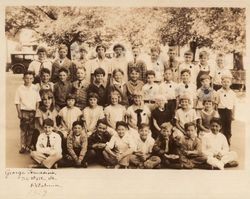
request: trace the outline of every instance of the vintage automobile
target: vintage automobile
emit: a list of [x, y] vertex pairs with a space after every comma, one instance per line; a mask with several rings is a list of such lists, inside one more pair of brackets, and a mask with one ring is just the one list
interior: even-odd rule
[[34, 53], [23, 53], [19, 52], [21, 53], [15, 53], [11, 54], [11, 59], [10, 68], [13, 72], [15, 74], [22, 74], [27, 70], [29, 65], [31, 62], [32, 61], [37, 58], [37, 55]]

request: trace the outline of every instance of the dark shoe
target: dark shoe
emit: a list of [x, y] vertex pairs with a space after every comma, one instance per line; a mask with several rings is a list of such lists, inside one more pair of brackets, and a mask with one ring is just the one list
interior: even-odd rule
[[55, 169], [59, 168], [58, 167], [58, 164], [56, 163], [55, 163], [52, 168]]
[[106, 168], [109, 169], [114, 169], [116, 167], [112, 165], [107, 165]]
[[228, 168], [233, 167], [237, 167], [238, 166], [238, 162], [236, 161], [232, 161], [230, 162], [224, 165], [226, 166], [223, 167]]
[[23, 146], [19, 151], [20, 154], [22, 154], [26, 153], [26, 150]]
[[83, 168], [87, 168], [88, 167], [88, 163], [86, 162], [82, 162], [82, 166]]

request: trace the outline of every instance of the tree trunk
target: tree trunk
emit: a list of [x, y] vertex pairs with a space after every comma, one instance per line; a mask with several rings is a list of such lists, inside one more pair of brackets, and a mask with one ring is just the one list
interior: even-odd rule
[[71, 44], [66, 44], [68, 49], [67, 56], [70, 60], [71, 58]]
[[233, 63], [234, 67], [233, 65], [234, 70], [244, 70], [243, 63], [243, 57], [242, 53], [238, 52], [236, 53], [235, 51], [233, 54]]

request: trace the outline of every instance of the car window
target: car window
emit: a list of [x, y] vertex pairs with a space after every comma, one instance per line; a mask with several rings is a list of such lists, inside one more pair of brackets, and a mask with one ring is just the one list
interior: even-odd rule
[[28, 61], [29, 60], [34, 60], [34, 55], [26, 55], [25, 54], [24, 59]]
[[23, 59], [23, 55], [14, 55], [14, 58], [17, 59]]

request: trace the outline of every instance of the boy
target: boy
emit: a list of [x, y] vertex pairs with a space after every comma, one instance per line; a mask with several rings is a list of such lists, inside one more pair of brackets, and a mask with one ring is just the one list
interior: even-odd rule
[[33, 165], [31, 166], [35, 168], [38, 167], [44, 167], [50, 169], [53, 165], [55, 169], [57, 166], [56, 162], [59, 161], [62, 157], [61, 141], [61, 137], [57, 133], [53, 132], [54, 123], [53, 120], [52, 120], [48, 118], [44, 120], [43, 125], [44, 133], [40, 134], [37, 141], [36, 147], [36, 151], [31, 151], [31, 157], [40, 165]]
[[89, 86], [89, 84], [86, 80], [85, 78], [86, 76], [86, 69], [83, 67], [79, 68], [77, 68], [76, 77], [77, 75], [77, 80], [72, 83], [72, 92], [76, 97], [76, 101], [75, 106], [81, 109], [82, 111], [87, 105], [87, 90]]
[[[132, 68], [135, 67], [139, 69], [138, 72], [139, 70], [139, 80], [144, 81], [142, 82], [146, 82], [146, 76], [147, 68], [145, 63], [144, 62], [144, 61], [138, 59], [138, 58], [140, 54], [140, 48], [137, 46], [133, 46], [132, 49], [133, 57], [133, 61], [128, 62], [128, 76], [130, 75], [131, 71]], [[128, 79], [131, 80], [131, 78]]]
[[77, 80], [76, 75], [76, 70], [77, 68], [75, 63], [73, 62], [68, 58], [67, 59], [68, 47], [65, 45], [63, 44], [59, 46], [58, 50], [59, 58], [55, 60], [52, 66], [52, 82], [58, 82], [60, 78], [59, 77], [59, 71], [61, 68], [65, 68], [69, 71], [69, 75], [67, 78], [72, 82]]
[[103, 107], [107, 105], [107, 89], [106, 85], [104, 81], [105, 76], [105, 72], [103, 68], [97, 68], [94, 72], [94, 78], [93, 83], [90, 84], [87, 92], [90, 93], [97, 93], [99, 97], [99, 100], [98, 105], [103, 106]]
[[51, 76], [50, 74], [50, 70], [47, 68], [42, 68], [40, 72], [40, 79], [41, 79], [40, 83], [37, 83], [36, 85], [39, 92], [43, 90], [51, 90], [53, 93], [54, 88], [54, 84], [51, 82], [50, 81]]
[[236, 160], [237, 158], [237, 153], [229, 150], [229, 145], [228, 145], [226, 137], [221, 133], [220, 132], [222, 126], [219, 118], [213, 118], [210, 123], [211, 127], [211, 132], [205, 135], [202, 139], [202, 150], [203, 154], [207, 157], [207, 163], [214, 167], [218, 168], [221, 170], [223, 170], [225, 166], [231, 167], [239, 165], [238, 164]]
[[60, 68], [58, 71], [59, 77], [59, 81], [55, 83], [54, 88], [54, 93], [56, 109], [59, 111], [61, 109], [66, 106], [66, 98], [68, 94], [72, 92], [72, 83], [68, 81], [67, 82], [68, 76], [68, 70], [65, 68]]
[[39, 93], [37, 91], [36, 86], [31, 83], [34, 81], [34, 72], [30, 71], [28, 71], [24, 73], [23, 78], [24, 84], [18, 87], [18, 88], [15, 95], [15, 103], [18, 115], [18, 117], [20, 120], [20, 124], [21, 144], [21, 148], [19, 152], [21, 154], [29, 151], [30, 149], [32, 135], [35, 127], [34, 128], [35, 122], [35, 113], [39, 105], [40, 100], [41, 101]]
[[148, 125], [146, 124], [141, 124], [140, 128], [139, 126], [139, 131], [140, 139], [137, 140], [136, 145], [136, 149], [130, 157], [130, 165], [132, 165], [136, 167], [137, 168], [144, 168], [144, 163], [151, 155], [152, 149], [154, 145], [154, 140], [149, 134], [150, 130]]
[[155, 96], [159, 94], [159, 85], [155, 83], [154, 84], [155, 76], [155, 72], [153, 70], [149, 70], [146, 72], [146, 76], [147, 82], [142, 88], [142, 90], [144, 98], [144, 103], [148, 106], [150, 110], [153, 110], [155, 105]]
[[104, 158], [103, 156], [103, 152], [106, 146], [106, 145], [110, 140], [112, 136], [107, 130], [107, 123], [105, 119], [99, 119], [97, 122], [96, 130], [92, 133], [88, 139], [88, 150], [86, 156], [88, 164], [89, 163], [95, 163], [93, 162], [99, 163], [103, 165], [105, 164]]
[[66, 157], [67, 165], [68, 166], [80, 167], [87, 168], [87, 164], [85, 156], [86, 155], [88, 142], [87, 135], [83, 128], [83, 125], [81, 121], [74, 121], [72, 125], [72, 131], [67, 138], [67, 153], [65, 157]]
[[43, 47], [39, 47], [37, 51], [38, 58], [37, 60], [33, 60], [30, 64], [28, 68], [29, 71], [33, 71], [35, 76], [34, 79], [34, 84], [39, 83], [40, 83], [40, 73], [43, 68], [47, 68], [51, 73], [52, 69], [52, 64], [50, 60], [48, 59], [47, 58], [47, 50]]
[[236, 95], [235, 93], [230, 87], [232, 83], [232, 75], [223, 75], [222, 78], [222, 88], [217, 91], [218, 101], [218, 111], [221, 119], [222, 125], [222, 131], [225, 136], [226, 136], [229, 146], [230, 144], [230, 140], [232, 135], [231, 132], [231, 125], [232, 121], [234, 118], [235, 107], [236, 101]]
[[[191, 70], [190, 71], [190, 79], [191, 83], [195, 84], [196, 86], [196, 81], [198, 73], [198, 68], [193, 64], [192, 63], [193, 55], [192, 51], [189, 50], [184, 53], [184, 61], [181, 65], [180, 63], [179, 69], [180, 73], [185, 69]], [[181, 74], [179, 76], [181, 79]]]

